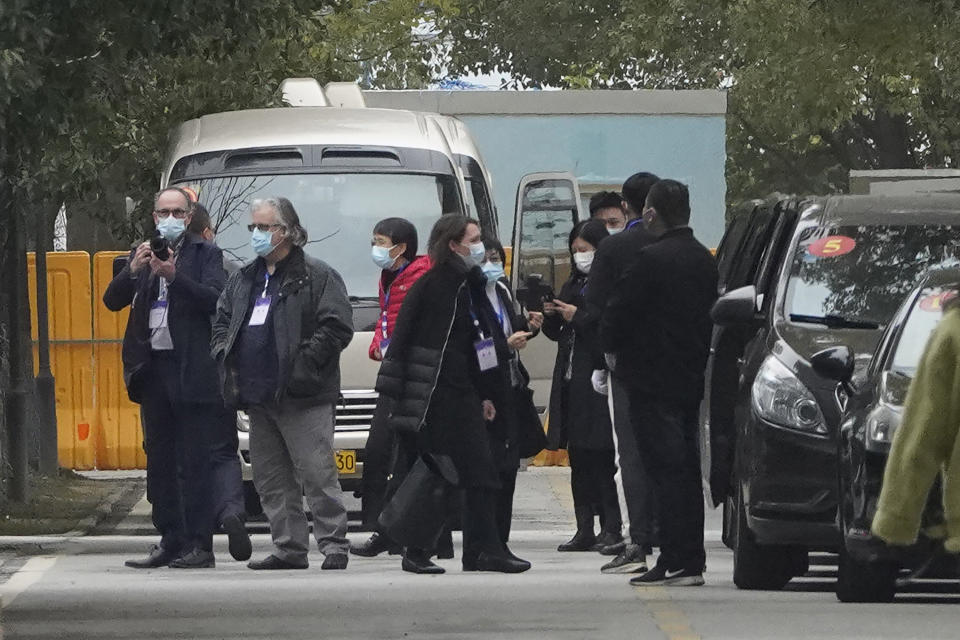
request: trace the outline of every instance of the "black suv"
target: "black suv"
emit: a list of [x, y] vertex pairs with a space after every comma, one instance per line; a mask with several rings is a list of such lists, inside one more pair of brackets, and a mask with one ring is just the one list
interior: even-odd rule
[[742, 589], [781, 589], [792, 577], [807, 572], [809, 550], [839, 551], [841, 543], [838, 526], [837, 437], [841, 416], [837, 382], [813, 371], [812, 355], [841, 344], [850, 347], [857, 370], [866, 368], [884, 328], [918, 280], [930, 268], [957, 264], [960, 250], [955, 240], [960, 232], [960, 195], [918, 195], [907, 197], [871, 196], [834, 196], [823, 198], [776, 198], [757, 203], [731, 223], [718, 250], [721, 296], [712, 311], [716, 325], [707, 375], [703, 420], [704, 435], [710, 444], [709, 462], [712, 499], [724, 504], [723, 540], [734, 552], [734, 583]]
[[[958, 561], [955, 557], [936, 554], [937, 543], [922, 536], [912, 547], [888, 547], [873, 537], [870, 530], [883, 482], [884, 472], [893, 436], [901, 423], [906, 396], [929, 337], [942, 316], [943, 302], [955, 296], [960, 283], [960, 270], [948, 269], [931, 272], [907, 298], [888, 326], [866, 371], [855, 373], [850, 350], [846, 346], [835, 347], [814, 356], [812, 364], [821, 374], [842, 384], [840, 397], [845, 403], [838, 444], [839, 465], [838, 484], [840, 501], [839, 518], [841, 542], [836, 591], [839, 600], [847, 602], [889, 601], [895, 596], [897, 579], [903, 569], [910, 569], [919, 577], [957, 576]], [[945, 522], [940, 488], [938, 482], [931, 490], [923, 517], [923, 530], [943, 528]]]

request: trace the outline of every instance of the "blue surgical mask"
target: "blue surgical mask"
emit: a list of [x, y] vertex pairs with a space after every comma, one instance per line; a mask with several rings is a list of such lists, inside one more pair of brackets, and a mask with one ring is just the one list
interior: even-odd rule
[[277, 246], [272, 245], [272, 238], [273, 232], [265, 231], [255, 228], [251, 235], [251, 245], [255, 253], [261, 257], [265, 257], [271, 253]]
[[396, 262], [396, 259], [390, 257], [390, 251], [397, 246], [395, 245], [391, 247], [372, 246], [371, 253], [373, 262], [380, 268], [384, 270], [391, 270]]
[[482, 242], [479, 242], [467, 245], [470, 252], [467, 256], [461, 255], [461, 257], [468, 267], [480, 266], [484, 261], [486, 249]]
[[175, 243], [185, 231], [185, 220], [177, 218], [172, 215], [170, 215], [165, 218], [160, 218], [156, 226], [158, 232], [171, 244]]
[[488, 284], [493, 284], [505, 277], [505, 272], [502, 264], [488, 261], [482, 264], [481, 267], [483, 272], [486, 277]]

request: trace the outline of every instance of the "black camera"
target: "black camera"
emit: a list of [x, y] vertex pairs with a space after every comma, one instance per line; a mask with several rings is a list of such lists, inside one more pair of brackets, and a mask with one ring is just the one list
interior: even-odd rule
[[150, 247], [151, 251], [156, 258], [161, 261], [168, 261], [170, 253], [169, 250], [170, 246], [168, 241], [163, 236], [155, 236], [150, 241]]
[[550, 284], [543, 282], [543, 275], [534, 273], [527, 275], [524, 282], [517, 290], [517, 297], [528, 311], [542, 312], [544, 307], [544, 302], [552, 302], [556, 297]]

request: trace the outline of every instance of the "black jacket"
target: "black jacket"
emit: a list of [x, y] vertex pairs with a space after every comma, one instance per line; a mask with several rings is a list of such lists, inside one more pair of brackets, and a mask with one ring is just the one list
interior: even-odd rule
[[[454, 461], [462, 487], [498, 488], [497, 467], [492, 457], [486, 423], [482, 416], [482, 401], [503, 397], [504, 378], [499, 367], [486, 372], [480, 371], [474, 347], [477, 335], [470, 312], [471, 308], [483, 324], [492, 312], [484, 294], [471, 294], [471, 289], [482, 289], [484, 278], [478, 267], [468, 272], [462, 262], [451, 260], [434, 266], [410, 288], [400, 310], [386, 357], [381, 365], [376, 387], [378, 393], [395, 402], [389, 423], [399, 433], [417, 433], [420, 446], [427, 452], [449, 455]], [[499, 333], [501, 337], [497, 342], [498, 361], [503, 363], [505, 343], [500, 332], [492, 332], [487, 325], [484, 333], [489, 336]]]
[[668, 231], [658, 241], [642, 250], [634, 264], [617, 284], [600, 321], [603, 352], [616, 354], [616, 375], [636, 393], [695, 407], [703, 396], [704, 372], [709, 351], [712, 326], [709, 312], [717, 296], [717, 269], [715, 260], [708, 250], [694, 238], [692, 230], [687, 227]]
[[[546, 336], [559, 344], [551, 388], [547, 449], [554, 450], [571, 447], [595, 450], [610, 450], [614, 448], [607, 398], [593, 390], [591, 379], [593, 370], [601, 367], [602, 356], [597, 333], [601, 310], [589, 303], [587, 297], [594, 284], [592, 269], [589, 279], [575, 269], [573, 275], [562, 287], [558, 297], [561, 301], [577, 306], [577, 310], [569, 324], [559, 314], [545, 315], [543, 331]], [[570, 379], [565, 379], [569, 368]], [[605, 245], [610, 239], [600, 244]]]
[[605, 309], [610, 296], [617, 283], [634, 263], [642, 249], [656, 241], [656, 237], [646, 230], [642, 222], [638, 220], [628, 229], [618, 234], [606, 238], [597, 248], [590, 274], [591, 285], [586, 294], [587, 302], [601, 310]]
[[[300, 247], [293, 247], [284, 271], [277, 300], [272, 302], [270, 312], [273, 316], [274, 336], [278, 360], [278, 386], [275, 402], [305, 407], [336, 402], [340, 393], [340, 354], [353, 337], [352, 310], [344, 284], [339, 274], [326, 263], [306, 255]], [[224, 400], [228, 406], [234, 407], [238, 404], [237, 374], [233, 357], [242, 325], [247, 319], [254, 279], [261, 257], [231, 276], [218, 302], [209, 351], [219, 364]]]
[[[221, 399], [216, 374], [216, 366], [209, 353], [211, 319], [226, 278], [221, 250], [198, 235], [186, 233], [177, 254], [176, 276], [168, 287], [168, 302], [167, 321], [180, 373], [178, 382], [180, 399], [188, 403], [220, 403]], [[146, 373], [153, 356], [150, 343], [149, 315], [151, 306], [159, 293], [159, 280], [147, 266], [132, 276], [129, 265], [135, 253], [135, 249], [123, 270], [110, 282], [103, 296], [104, 306], [113, 311], [119, 311], [129, 305], [131, 309], [122, 347], [123, 373], [129, 397], [134, 402], [140, 402]]]

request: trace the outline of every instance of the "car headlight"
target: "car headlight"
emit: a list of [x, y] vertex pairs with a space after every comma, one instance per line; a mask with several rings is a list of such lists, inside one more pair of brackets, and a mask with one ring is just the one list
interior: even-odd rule
[[827, 430], [820, 406], [811, 392], [789, 369], [774, 356], [769, 356], [761, 366], [752, 387], [752, 401], [755, 410], [760, 417], [776, 425], [811, 433], [826, 434]]
[[237, 429], [242, 432], [250, 432], [250, 423], [249, 416], [243, 411], [237, 411]]
[[871, 416], [868, 421], [868, 438], [871, 442], [878, 443], [888, 444], [892, 442], [893, 434], [896, 428], [883, 416]]

